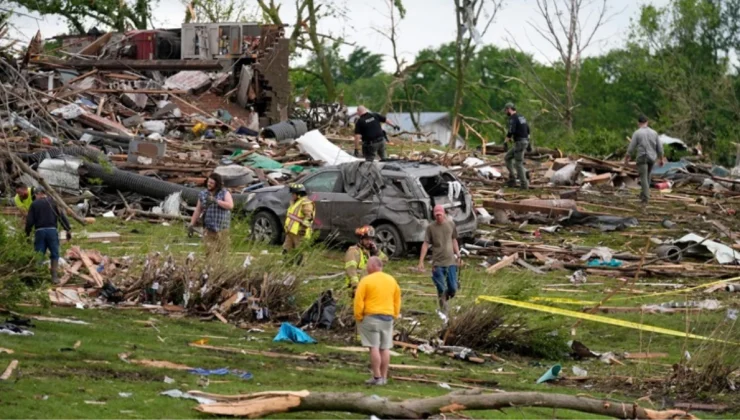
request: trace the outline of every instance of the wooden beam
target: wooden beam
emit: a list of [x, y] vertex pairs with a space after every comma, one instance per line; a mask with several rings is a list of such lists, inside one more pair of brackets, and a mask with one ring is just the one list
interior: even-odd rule
[[513, 264], [518, 258], [518, 252], [513, 254], [505, 257], [497, 263], [487, 268], [486, 271], [489, 274], [494, 274], [498, 271]]
[[4, 381], [8, 380], [11, 376], [13, 372], [17, 367], [20, 361], [16, 360], [12, 360], [4, 372], [0, 377], [0, 380]]

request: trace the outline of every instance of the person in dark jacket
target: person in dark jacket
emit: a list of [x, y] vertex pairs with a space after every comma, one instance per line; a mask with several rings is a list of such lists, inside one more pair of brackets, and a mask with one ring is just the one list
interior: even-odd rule
[[509, 174], [509, 178], [507, 186], [512, 187], [516, 186], [516, 179], [519, 178], [519, 187], [523, 189], [528, 189], [529, 185], [524, 166], [524, 156], [529, 143], [530, 129], [525, 117], [517, 113], [514, 103], [507, 103], [504, 110], [509, 118], [508, 130], [506, 138], [506, 142], [514, 142], [513, 147], [509, 148], [505, 156], [505, 161]]
[[58, 283], [58, 269], [59, 251], [60, 245], [57, 227], [60, 222], [66, 233], [66, 239], [71, 241], [71, 226], [66, 216], [57, 206], [52, 199], [47, 196], [44, 187], [39, 187], [35, 189], [36, 197], [29, 209], [25, 227], [26, 234], [28, 237], [35, 228], [34, 245], [35, 251], [45, 255], [48, 249], [51, 263], [52, 283]]
[[385, 143], [386, 137], [381, 124], [385, 123], [398, 130], [400, 127], [381, 114], [369, 112], [364, 106], [360, 105], [357, 110], [358, 119], [355, 125], [355, 145], [354, 156], [359, 158], [359, 151], [360, 139], [362, 142], [362, 153], [366, 161], [372, 162], [377, 154], [381, 161], [385, 160], [386, 156], [386, 152]]

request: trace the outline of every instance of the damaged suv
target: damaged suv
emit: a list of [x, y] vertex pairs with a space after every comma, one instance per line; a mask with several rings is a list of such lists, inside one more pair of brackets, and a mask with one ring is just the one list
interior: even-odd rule
[[[410, 248], [423, 242], [426, 228], [432, 221], [432, 208], [439, 203], [446, 208], [448, 216], [455, 222], [460, 238], [472, 237], [476, 230], [477, 223], [471, 194], [453, 173], [443, 166], [427, 163], [400, 161], [388, 161], [379, 163], [353, 162], [330, 167], [324, 167], [296, 181], [305, 185], [310, 199], [315, 203], [316, 212], [314, 226], [320, 238], [343, 242], [357, 241], [354, 235], [355, 228], [364, 225], [375, 226], [377, 245], [389, 256], [402, 257]], [[252, 236], [254, 240], [280, 244], [283, 237], [283, 226], [290, 200], [289, 189], [286, 185], [259, 189], [248, 195], [245, 210], [252, 214]]]

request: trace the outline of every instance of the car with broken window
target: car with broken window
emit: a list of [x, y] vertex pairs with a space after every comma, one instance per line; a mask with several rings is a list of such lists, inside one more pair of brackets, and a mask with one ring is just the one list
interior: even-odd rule
[[[423, 242], [427, 225], [433, 221], [432, 208], [439, 203], [444, 206], [449, 217], [455, 222], [459, 236], [464, 239], [473, 236], [478, 227], [471, 194], [459, 179], [447, 168], [436, 164], [405, 161], [387, 161], [379, 163], [355, 162], [321, 168], [295, 182], [305, 184], [309, 197], [315, 204], [316, 211], [314, 225], [320, 239], [342, 242], [356, 242], [354, 233], [356, 228], [363, 225], [375, 226], [377, 246], [389, 256], [398, 257], [405, 255], [410, 249]], [[278, 244], [283, 240], [283, 225], [290, 202], [289, 186], [275, 186], [259, 189], [249, 194], [244, 209], [251, 214], [252, 239]]]

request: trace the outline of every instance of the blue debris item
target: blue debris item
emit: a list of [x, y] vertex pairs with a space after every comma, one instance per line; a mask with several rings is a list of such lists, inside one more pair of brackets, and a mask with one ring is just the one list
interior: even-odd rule
[[683, 160], [676, 162], [666, 162], [662, 167], [657, 165], [656, 164], [652, 172], [653, 175], [665, 175], [672, 172], [677, 172], [681, 170], [686, 169], [690, 164], [689, 162]]
[[214, 139], [215, 137], [215, 132], [211, 129], [209, 129], [205, 131], [205, 138], [208, 139]]
[[539, 384], [550, 381], [556, 379], [560, 372], [562, 368], [560, 364], [557, 364], [553, 366], [546, 372], [537, 380], [537, 384]]
[[727, 169], [723, 167], [714, 165], [716, 166], [712, 166], [711, 173], [712, 175], [722, 177], [729, 177], [732, 173]]
[[196, 368], [188, 371], [192, 374], [196, 374], [204, 376], [216, 375], [220, 376], [229, 374], [229, 368], [211, 369]]
[[253, 375], [249, 372], [245, 372], [236, 370], [232, 370], [231, 373], [237, 376], [241, 379], [245, 380], [249, 380], [253, 378]]
[[187, 371], [192, 374], [196, 374], [202, 376], [209, 376], [213, 375], [218, 376], [223, 376], [229, 374], [235, 375], [244, 380], [248, 380], [253, 378], [253, 375], [249, 372], [238, 370], [231, 370], [227, 368], [211, 369], [196, 368]]
[[228, 111], [223, 109], [219, 109], [218, 111], [217, 109], [217, 115], [220, 120], [225, 123], [230, 123], [233, 117], [232, 116]]
[[623, 265], [623, 261], [616, 259], [612, 259], [608, 262], [606, 262], [600, 259], [592, 259], [588, 261], [587, 266], [592, 267], [610, 267], [617, 268], [622, 266]]
[[282, 323], [280, 330], [276, 336], [273, 341], [276, 342], [287, 341], [300, 344], [313, 344], [318, 343], [313, 338], [300, 329], [294, 326], [289, 323]]
[[255, 131], [243, 126], [241, 126], [234, 132], [238, 135], [254, 136], [258, 136], [260, 132]]

